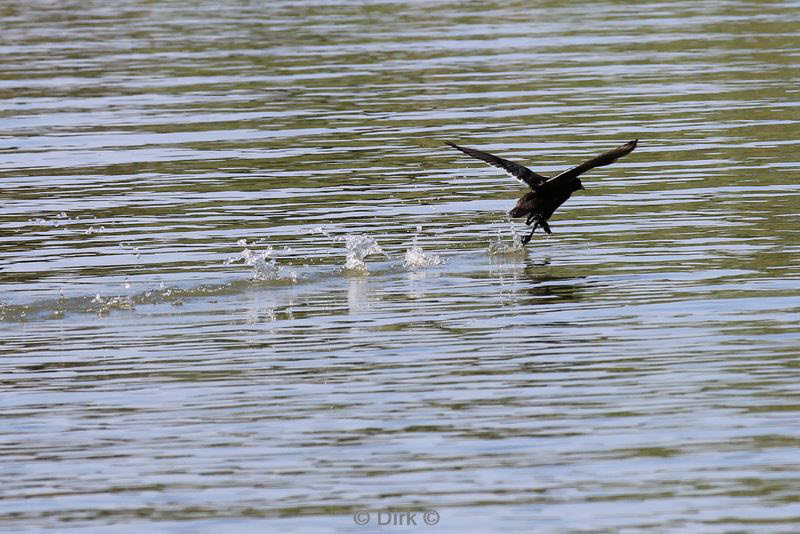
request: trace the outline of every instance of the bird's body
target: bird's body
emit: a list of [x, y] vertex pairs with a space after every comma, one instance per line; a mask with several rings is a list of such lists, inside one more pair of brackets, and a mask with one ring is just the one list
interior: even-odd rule
[[500, 168], [521, 182], [529, 186], [531, 190], [518, 200], [517, 204], [509, 213], [513, 218], [527, 217], [526, 224], [534, 223], [532, 231], [522, 239], [523, 244], [527, 244], [537, 227], [541, 226], [548, 234], [552, 233], [548, 221], [559, 207], [570, 198], [573, 192], [584, 188], [578, 176], [592, 168], [607, 165], [628, 154], [636, 148], [638, 140], [633, 140], [627, 143], [549, 178], [535, 173], [526, 167], [482, 151], [457, 145], [448, 141], [448, 145], [468, 155]]

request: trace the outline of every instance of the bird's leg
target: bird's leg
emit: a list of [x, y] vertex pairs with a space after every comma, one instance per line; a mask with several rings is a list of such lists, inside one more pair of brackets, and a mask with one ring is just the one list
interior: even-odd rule
[[539, 220], [538, 222], [546, 233], [548, 234], [552, 234], [552, 232], [547, 222], [543, 220]]
[[532, 238], [533, 234], [539, 225], [540, 225], [541, 221], [537, 220], [533, 227], [531, 231], [527, 236], [523, 236], [521, 239], [521, 243], [523, 246], [527, 244]]

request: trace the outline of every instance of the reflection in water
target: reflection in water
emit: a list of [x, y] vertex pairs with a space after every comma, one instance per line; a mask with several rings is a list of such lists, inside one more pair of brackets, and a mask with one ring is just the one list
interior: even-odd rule
[[577, 302], [583, 300], [585, 291], [584, 290], [585, 281], [579, 278], [566, 278], [536, 274], [541, 272], [541, 268], [538, 265], [533, 268], [527, 267], [524, 272], [529, 286], [524, 289], [526, 294], [532, 297], [527, 303], [534, 305], [537, 302], [550, 302], [554, 301]]
[[369, 281], [366, 277], [352, 276], [347, 278], [347, 301], [349, 312], [351, 315], [369, 311], [372, 307], [370, 300], [369, 287]]

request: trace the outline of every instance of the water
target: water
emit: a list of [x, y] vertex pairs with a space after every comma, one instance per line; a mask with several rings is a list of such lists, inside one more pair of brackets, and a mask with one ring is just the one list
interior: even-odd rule
[[[798, 2], [539, 3], [387, 2], [174, 2], [6, 2], [0, 9], [0, 237], [1, 438], [0, 528], [7, 531], [161, 532], [371, 532], [386, 511], [417, 513], [416, 522], [433, 509], [447, 531], [691, 530], [796, 531], [798, 522], [800, 296], [798, 142]], [[498, 153], [548, 175], [635, 137], [641, 146], [623, 160], [585, 175], [584, 186], [552, 218], [553, 237], [537, 234], [526, 249], [516, 244], [524, 228], [505, 219], [523, 189], [504, 174], [443, 145], [446, 139]], [[353, 522], [361, 509], [370, 513], [368, 527]]]

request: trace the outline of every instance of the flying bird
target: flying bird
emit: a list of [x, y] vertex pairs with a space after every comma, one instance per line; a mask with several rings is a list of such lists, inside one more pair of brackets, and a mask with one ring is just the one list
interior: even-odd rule
[[638, 140], [633, 140], [549, 178], [538, 174], [519, 164], [479, 150], [460, 146], [446, 140], [446, 144], [470, 156], [502, 169], [520, 182], [529, 186], [531, 190], [519, 199], [516, 205], [509, 213], [512, 218], [527, 217], [526, 225], [534, 224], [530, 233], [521, 239], [523, 246], [530, 241], [536, 229], [540, 227], [548, 234], [552, 234], [548, 221], [556, 210], [569, 199], [574, 191], [585, 189], [578, 176], [593, 168], [608, 165], [631, 152], [636, 148]]

